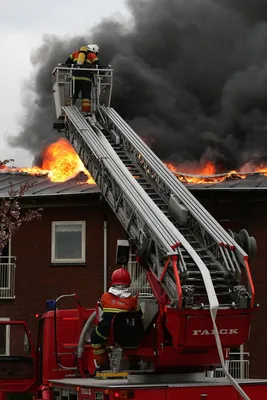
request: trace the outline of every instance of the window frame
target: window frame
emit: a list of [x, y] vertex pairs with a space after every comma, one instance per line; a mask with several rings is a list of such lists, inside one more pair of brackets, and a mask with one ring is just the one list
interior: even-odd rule
[[[0, 258], [0, 263], [2, 264], [6, 264], [7, 268], [7, 286], [2, 286], [2, 280], [0, 277], [0, 291], [2, 290], [11, 291], [11, 276], [10, 265], [14, 263], [14, 262], [10, 261], [12, 260], [11, 251], [11, 238], [9, 238], [8, 243], [4, 249], [7, 248], [8, 252], [8, 255], [3, 257], [1, 253]], [[6, 259], [6, 262], [1, 263], [1, 258]], [[0, 298], [2, 298], [1, 296], [0, 294]], [[1, 321], [1, 317], [0, 319]]]
[[[7, 356], [11, 355], [10, 354], [10, 325], [6, 325], [6, 342], [5, 344], [6, 350], [5, 354], [0, 354], [0, 357]], [[0, 317], [0, 321], [10, 321], [10, 317]]]
[[[51, 246], [51, 263], [54, 264], [84, 264], [86, 260], [86, 221], [52, 221], [52, 225]], [[78, 259], [70, 258], [59, 259], [55, 258], [56, 242], [56, 228], [57, 226], [61, 226], [64, 225], [81, 225], [82, 227], [81, 234], [82, 232], [81, 255], [82, 257]]]

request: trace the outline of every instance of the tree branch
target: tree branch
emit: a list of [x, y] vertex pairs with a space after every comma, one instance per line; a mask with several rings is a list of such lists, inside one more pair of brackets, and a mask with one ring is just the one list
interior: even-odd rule
[[[9, 197], [2, 198], [0, 201], [0, 254], [10, 239], [20, 228], [23, 224], [28, 223], [32, 221], [41, 219], [43, 209], [31, 210], [25, 211], [21, 209], [20, 200], [25, 194], [36, 182], [27, 182], [21, 185], [20, 185], [19, 189], [15, 190], [10, 178], [10, 185], [8, 193]], [[0, 169], [4, 169], [6, 165], [10, 160], [6, 160], [2, 162], [0, 160]]]

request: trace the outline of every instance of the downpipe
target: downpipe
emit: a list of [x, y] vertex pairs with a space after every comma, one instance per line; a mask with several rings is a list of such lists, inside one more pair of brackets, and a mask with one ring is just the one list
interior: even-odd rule
[[107, 222], [108, 221], [104, 220], [104, 225], [103, 229], [104, 233], [104, 269], [103, 273], [104, 277], [104, 294], [107, 290]]

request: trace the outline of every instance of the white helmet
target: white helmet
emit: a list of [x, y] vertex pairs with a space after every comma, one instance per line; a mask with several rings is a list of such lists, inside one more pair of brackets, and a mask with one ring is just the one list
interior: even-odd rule
[[87, 47], [88, 50], [96, 54], [97, 53], [99, 52], [99, 46], [95, 44], [88, 44]]

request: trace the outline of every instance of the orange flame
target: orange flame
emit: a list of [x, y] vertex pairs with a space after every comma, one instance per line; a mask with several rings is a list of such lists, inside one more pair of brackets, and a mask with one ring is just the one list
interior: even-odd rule
[[170, 163], [167, 163], [165, 164], [169, 170], [173, 172], [177, 172], [179, 170], [178, 167], [177, 167], [174, 165]]
[[[166, 165], [175, 175], [179, 180], [185, 183], [197, 184], [212, 183], [217, 183], [222, 182], [228, 178], [237, 179], [243, 179], [247, 176], [243, 167], [239, 172], [233, 170], [223, 174], [216, 175], [216, 169], [215, 164], [209, 161], [203, 166], [196, 165], [192, 163], [181, 165], [181, 166], [168, 163]], [[249, 171], [260, 172], [265, 171], [267, 177], [267, 167], [262, 167], [262, 171], [254, 165], [253, 170], [250, 166]]]
[[46, 170], [50, 171], [49, 176], [50, 180], [54, 182], [64, 182], [69, 179], [75, 177], [78, 173], [82, 172], [86, 174], [88, 178], [87, 183], [91, 184], [95, 183], [93, 179], [89, 173], [84, 166], [84, 165], [72, 146], [66, 139], [60, 138], [57, 142], [53, 143], [46, 148], [43, 154], [42, 170]]
[[181, 181], [185, 183], [197, 184], [214, 183], [219, 183], [224, 181], [227, 179], [244, 179], [248, 176], [247, 175], [238, 173], [239, 172], [233, 171], [229, 171], [228, 173], [219, 175], [218, 176], [214, 175], [198, 176], [194, 177], [192, 176], [175, 174], [177, 178]]
[[242, 166], [241, 170], [242, 172], [253, 171], [260, 173], [265, 176], [267, 176], [267, 166], [261, 164], [258, 166], [253, 163], [249, 163], [251, 162], [247, 163], [243, 166]]
[[[29, 168], [11, 168], [6, 165], [7, 159], [0, 164], [0, 169], [4, 172], [21, 172], [33, 175], [47, 175], [52, 182], [64, 182], [76, 176], [82, 171], [87, 177], [87, 183], [93, 185], [95, 182], [90, 174], [86, 169], [83, 163], [67, 139], [61, 138], [58, 141], [51, 144], [46, 148], [43, 154], [42, 168], [36, 166]], [[184, 183], [190, 184], [218, 183], [230, 178], [233, 179], [245, 179], [249, 173], [259, 173], [267, 177], [267, 166], [261, 165], [258, 166], [252, 163], [245, 164], [238, 172], [233, 170], [223, 174], [216, 174], [216, 167], [213, 162], [209, 161], [204, 164], [188, 163], [180, 165], [176, 165], [169, 163], [164, 164], [170, 169], [178, 179]], [[136, 179], [140, 176], [135, 176]]]
[[43, 160], [41, 168], [36, 166], [29, 168], [12, 168], [8, 167], [4, 168], [5, 172], [22, 172], [27, 173], [33, 175], [48, 175], [49, 179], [53, 182], [64, 182], [76, 176], [78, 173], [83, 172], [88, 178], [87, 183], [90, 184], [95, 184], [95, 183], [92, 177], [86, 169], [84, 165], [72, 146], [66, 139], [60, 138], [58, 141], [51, 144], [46, 148], [43, 154]]
[[212, 175], [216, 173], [215, 165], [210, 161], [209, 160], [202, 170], [201, 174], [206, 175]]
[[188, 174], [207, 175], [214, 175], [216, 172], [216, 168], [213, 162], [209, 161], [207, 161], [204, 165], [200, 165], [195, 163], [187, 163], [180, 165], [176, 165], [169, 163], [164, 164], [173, 172], [180, 172], [184, 174]]
[[194, 163], [188, 163], [180, 165], [176, 165], [169, 163], [164, 164], [173, 172], [180, 172], [186, 174], [186, 173], [190, 174], [207, 175], [214, 175], [216, 172], [216, 168], [214, 164], [210, 161], [209, 161], [203, 166], [197, 165]]

